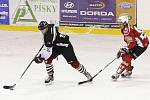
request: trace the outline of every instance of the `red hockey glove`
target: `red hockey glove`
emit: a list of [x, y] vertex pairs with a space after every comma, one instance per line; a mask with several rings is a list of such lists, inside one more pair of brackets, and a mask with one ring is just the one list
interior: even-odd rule
[[120, 48], [120, 49], [117, 54], [117, 59], [118, 59], [124, 54], [129, 53], [129, 49], [127, 48]]
[[34, 58], [35, 63], [37, 63], [38, 64], [43, 62], [44, 58], [41, 58], [41, 53], [39, 56]]

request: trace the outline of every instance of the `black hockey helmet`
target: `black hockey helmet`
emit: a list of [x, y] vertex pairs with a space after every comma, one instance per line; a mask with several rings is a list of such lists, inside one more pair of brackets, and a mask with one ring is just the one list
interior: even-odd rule
[[38, 26], [39, 31], [40, 30], [44, 30], [48, 25], [47, 21], [41, 21]]

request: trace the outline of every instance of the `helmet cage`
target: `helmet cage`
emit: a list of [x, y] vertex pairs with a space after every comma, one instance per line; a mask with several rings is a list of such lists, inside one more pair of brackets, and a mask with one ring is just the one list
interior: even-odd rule
[[44, 30], [47, 26], [48, 28], [48, 23], [45, 21], [41, 21], [38, 26], [39, 31], [40, 30]]
[[117, 21], [117, 22], [122, 23], [128, 23], [129, 19], [128, 20], [128, 16], [120, 16]]

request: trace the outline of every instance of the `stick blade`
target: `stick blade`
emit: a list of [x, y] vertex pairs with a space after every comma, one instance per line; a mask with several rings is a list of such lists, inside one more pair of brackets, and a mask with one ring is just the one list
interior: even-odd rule
[[11, 86], [5, 85], [3, 87], [4, 89], [8, 89], [13, 90], [13, 88], [17, 85], [15, 84]]
[[78, 85], [84, 84], [85, 83], [92, 82], [92, 78], [89, 80], [78, 82]]

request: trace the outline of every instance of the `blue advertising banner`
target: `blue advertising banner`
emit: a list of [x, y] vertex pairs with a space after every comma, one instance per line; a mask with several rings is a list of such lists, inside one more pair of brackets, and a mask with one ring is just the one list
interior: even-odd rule
[[60, 0], [60, 22], [70, 22], [87, 23], [115, 23], [116, 19], [116, 2], [113, 0]]
[[0, 0], [0, 24], [9, 24], [9, 0]]
[[78, 0], [60, 0], [60, 17], [61, 21], [70, 22], [74, 22], [78, 21]]

